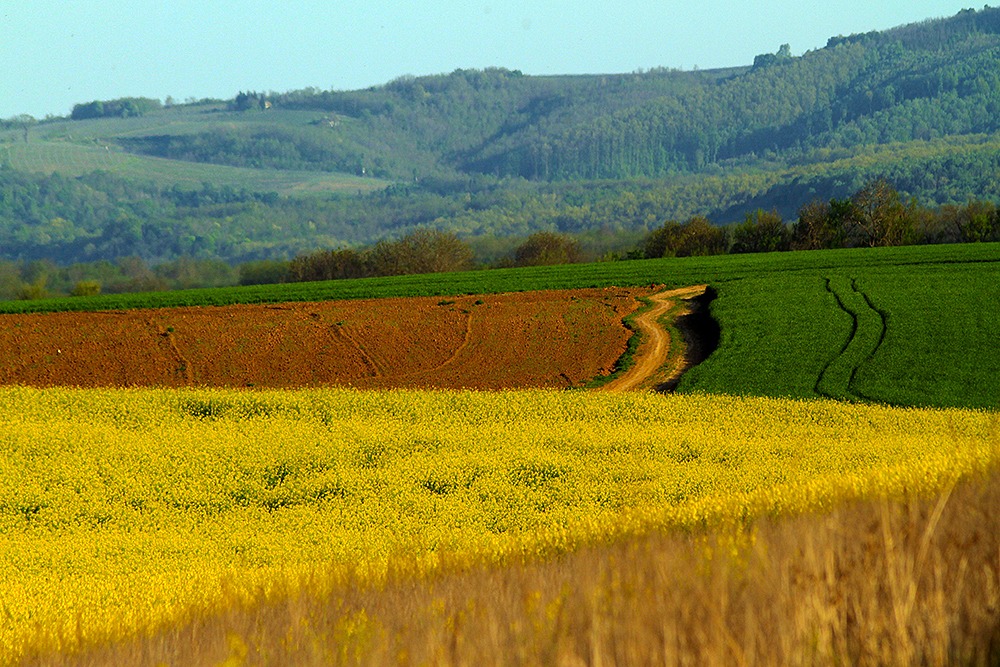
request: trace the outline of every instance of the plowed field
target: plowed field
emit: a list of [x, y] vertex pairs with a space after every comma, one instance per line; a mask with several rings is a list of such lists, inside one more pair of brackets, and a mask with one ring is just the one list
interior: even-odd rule
[[319, 386], [462, 388], [578, 387], [593, 377], [609, 373], [625, 349], [630, 334], [621, 320], [641, 305], [637, 299], [655, 290], [608, 288], [440, 298], [396, 298], [271, 305], [244, 305], [103, 312], [0, 316], [0, 384], [103, 387], [152, 386], [300, 387]]

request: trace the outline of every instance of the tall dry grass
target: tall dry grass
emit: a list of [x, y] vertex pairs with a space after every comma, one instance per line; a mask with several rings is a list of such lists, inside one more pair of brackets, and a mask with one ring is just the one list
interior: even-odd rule
[[[300, 594], [253, 605], [238, 605], [149, 637], [72, 656], [34, 656], [26, 664], [39, 665], [385, 665], [816, 665], [999, 664], [1000, 652], [1000, 473], [986, 479], [966, 482], [936, 498], [894, 503], [882, 501], [852, 503], [825, 515], [758, 522], [749, 529], [730, 529], [707, 534], [658, 534], [612, 544], [596, 545], [544, 562], [517, 562], [498, 567], [447, 565], [434, 576], [419, 578], [400, 571], [378, 586], [365, 586], [348, 577], [325, 592]], [[318, 581], [314, 591], [329, 585]]]

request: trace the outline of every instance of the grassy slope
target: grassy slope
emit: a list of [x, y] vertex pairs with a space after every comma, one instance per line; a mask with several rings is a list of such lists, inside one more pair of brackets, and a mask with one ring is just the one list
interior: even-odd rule
[[219, 187], [228, 186], [259, 192], [276, 192], [285, 195], [331, 192], [365, 192], [384, 187], [387, 182], [376, 179], [325, 172], [256, 169], [197, 163], [139, 155], [100, 145], [87, 145], [56, 141], [15, 144], [0, 147], [0, 160], [21, 171], [49, 173], [58, 172], [70, 176], [79, 176], [98, 170], [107, 171], [119, 176], [154, 182], [162, 186], [178, 185], [185, 188], [197, 188], [207, 181]]
[[243, 168], [166, 159], [126, 152], [115, 144], [115, 139], [164, 134], [184, 135], [237, 125], [244, 126], [265, 121], [268, 126], [301, 126], [322, 114], [282, 110], [257, 119], [243, 115], [235, 117], [211, 107], [190, 106], [163, 110], [140, 117], [47, 122], [31, 130], [28, 144], [21, 140], [20, 130], [0, 131], [0, 162], [22, 171], [47, 173], [58, 172], [70, 176], [78, 176], [97, 170], [105, 170], [122, 177], [151, 181], [161, 185], [197, 188], [206, 182], [216, 185], [289, 195], [329, 192], [365, 192], [386, 187], [387, 181], [341, 173]]
[[675, 287], [705, 282], [715, 286], [719, 296], [711, 307], [722, 329], [721, 346], [712, 357], [686, 375], [678, 390], [811, 398], [821, 396], [914, 405], [997, 408], [1000, 394], [1000, 350], [995, 344], [1000, 323], [1000, 243], [808, 252], [634, 261], [356, 280], [37, 301], [0, 303], [0, 312], [86, 310], [410, 296], [432, 296], [530, 290], [660, 283]]

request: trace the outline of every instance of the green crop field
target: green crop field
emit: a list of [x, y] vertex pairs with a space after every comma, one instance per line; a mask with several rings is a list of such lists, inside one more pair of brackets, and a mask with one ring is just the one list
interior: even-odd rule
[[1000, 335], [1000, 253], [997, 245], [864, 251], [854, 255], [860, 262], [845, 261], [812, 268], [764, 274], [720, 282], [713, 312], [723, 331], [719, 348], [710, 360], [685, 375], [680, 390], [810, 398], [819, 396], [899, 405], [958, 406], [991, 409], [1000, 408], [1000, 354], [995, 343]]

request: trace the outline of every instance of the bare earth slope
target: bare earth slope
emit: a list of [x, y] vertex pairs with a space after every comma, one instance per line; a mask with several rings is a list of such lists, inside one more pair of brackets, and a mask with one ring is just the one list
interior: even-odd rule
[[190, 386], [275, 387], [352, 386], [364, 388], [420, 387], [496, 389], [504, 388], [581, 386], [595, 376], [608, 374], [624, 351], [630, 334], [621, 320], [638, 308], [650, 289], [612, 288], [439, 298], [396, 298], [331, 302], [164, 309], [92, 313], [65, 313], [0, 316], [0, 383], [45, 386]]

